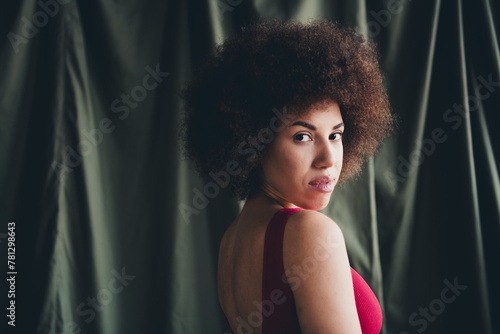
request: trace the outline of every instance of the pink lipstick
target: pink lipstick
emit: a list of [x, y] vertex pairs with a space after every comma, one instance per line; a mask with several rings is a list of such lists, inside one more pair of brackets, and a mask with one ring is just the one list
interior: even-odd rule
[[332, 179], [326, 176], [324, 176], [315, 179], [309, 183], [309, 185], [319, 192], [328, 193], [333, 191], [335, 184], [334, 179]]

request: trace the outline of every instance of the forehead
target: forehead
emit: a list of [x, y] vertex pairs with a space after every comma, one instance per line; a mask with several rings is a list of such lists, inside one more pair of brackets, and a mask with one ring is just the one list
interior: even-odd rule
[[338, 103], [331, 101], [327, 101], [315, 104], [310, 107], [304, 112], [291, 118], [287, 123], [288, 126], [299, 120], [313, 122], [318, 124], [315, 125], [321, 126], [322, 124], [330, 126], [332, 122], [336, 124], [342, 121], [342, 115]]

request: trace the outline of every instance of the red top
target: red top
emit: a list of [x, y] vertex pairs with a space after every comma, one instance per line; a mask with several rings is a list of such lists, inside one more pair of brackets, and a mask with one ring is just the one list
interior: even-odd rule
[[[285, 227], [289, 216], [302, 208], [283, 208], [274, 215], [269, 224], [265, 233], [262, 297], [262, 334], [277, 334], [284, 333], [288, 334], [301, 333], [296, 311], [293, 293], [284, 273], [283, 256], [283, 239]], [[382, 314], [380, 306], [376, 297], [368, 285], [356, 271], [351, 268], [355, 299], [358, 316], [363, 334], [379, 334], [382, 326]], [[233, 334], [230, 328], [228, 333]], [[243, 326], [250, 326], [248, 323]]]

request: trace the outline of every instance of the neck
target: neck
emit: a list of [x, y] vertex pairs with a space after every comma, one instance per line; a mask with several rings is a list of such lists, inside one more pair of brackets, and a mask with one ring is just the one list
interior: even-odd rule
[[276, 203], [285, 208], [296, 208], [297, 206], [293, 204], [284, 197], [280, 195], [277, 191], [266, 182], [263, 182], [258, 192], [258, 194], [266, 197], [272, 201]]

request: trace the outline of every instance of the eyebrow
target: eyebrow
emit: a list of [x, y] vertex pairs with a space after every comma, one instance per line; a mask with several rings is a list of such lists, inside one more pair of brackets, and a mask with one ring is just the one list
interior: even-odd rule
[[[291, 127], [297, 125], [305, 127], [310, 129], [314, 131], [316, 130], [316, 127], [313, 125], [306, 122], [301, 121], [297, 121], [290, 126]], [[343, 126], [345, 124], [342, 122], [333, 127], [333, 130], [337, 129]]]

